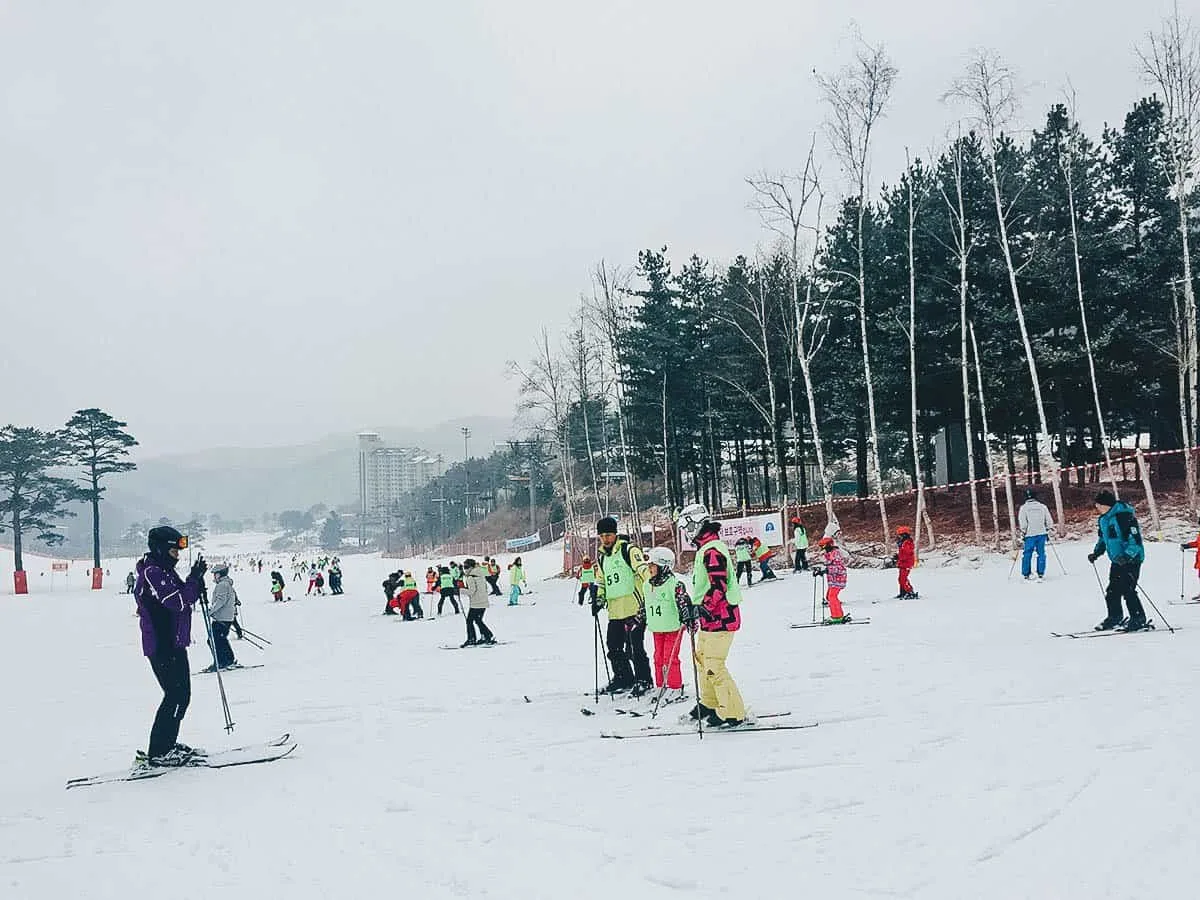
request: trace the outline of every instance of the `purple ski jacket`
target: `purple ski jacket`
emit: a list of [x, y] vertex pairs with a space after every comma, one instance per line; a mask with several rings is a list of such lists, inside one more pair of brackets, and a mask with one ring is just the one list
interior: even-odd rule
[[198, 579], [181, 580], [170, 560], [163, 560], [150, 553], [136, 563], [137, 576], [134, 592], [140, 623], [143, 654], [148, 657], [188, 647], [190, 643], [192, 608], [199, 598], [200, 584]]

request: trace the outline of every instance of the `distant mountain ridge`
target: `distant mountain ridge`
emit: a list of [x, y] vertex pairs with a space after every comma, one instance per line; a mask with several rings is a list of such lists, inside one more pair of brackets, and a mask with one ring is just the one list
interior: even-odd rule
[[[255, 517], [285, 509], [304, 509], [320, 502], [332, 506], [358, 501], [357, 433], [333, 434], [309, 443], [277, 448], [216, 448], [140, 459], [136, 471], [110, 478], [104, 511], [115, 521], [105, 523], [105, 531], [122, 528], [132, 521], [167, 517], [179, 522], [195, 514], [219, 513], [224, 518]], [[388, 445], [417, 447], [445, 457], [447, 466], [463, 459], [464, 445], [461, 427], [471, 428], [470, 455], [478, 457], [490, 455], [495, 444], [513, 436], [512, 418], [469, 416], [422, 429], [403, 426], [363, 426], [363, 431], [377, 431]]]

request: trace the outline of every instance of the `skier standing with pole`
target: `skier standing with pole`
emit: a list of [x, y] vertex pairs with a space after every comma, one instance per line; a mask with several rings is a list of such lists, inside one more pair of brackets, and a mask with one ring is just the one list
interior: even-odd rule
[[642, 588], [646, 576], [647, 566], [641, 549], [618, 537], [618, 523], [613, 516], [605, 516], [596, 523], [599, 537], [598, 562], [602, 578], [599, 590], [600, 597], [593, 605], [594, 610], [606, 606], [608, 613], [608, 625], [606, 637], [608, 656], [612, 663], [612, 679], [603, 692], [612, 694], [630, 690], [631, 696], [640, 697], [651, 689], [650, 663], [644, 647], [646, 625], [643, 605]]
[[149, 552], [137, 563], [134, 593], [138, 611], [143, 651], [163, 692], [163, 697], [156, 714], [144, 760], [148, 766], [184, 766], [197, 754], [194, 749], [177, 741], [180, 726], [190, 701], [190, 672], [187, 649], [191, 641], [191, 620], [193, 608], [199, 599], [207, 566], [202, 556], [197, 558], [185, 582], [175, 571], [179, 561], [179, 552], [187, 547], [187, 538], [171, 526], [157, 526], [148, 532]]
[[1128, 607], [1129, 617], [1122, 630], [1136, 631], [1146, 627], [1146, 616], [1137, 593], [1138, 579], [1145, 554], [1139, 525], [1133, 508], [1123, 501], [1117, 500], [1111, 491], [1104, 490], [1095, 497], [1094, 507], [1098, 515], [1098, 539], [1087, 559], [1094, 565], [1096, 560], [1106, 552], [1110, 560], [1109, 582], [1105, 591], [1107, 617], [1095, 627], [1097, 631], [1111, 630], [1122, 625], [1122, 598]]
[[720, 538], [720, 522], [710, 518], [703, 504], [693, 504], [680, 512], [680, 525], [697, 550], [693, 567], [692, 601], [700, 625], [695, 651], [699, 682], [699, 699], [691, 715], [710, 727], [737, 726], [747, 719], [744, 703], [736, 684], [725, 664], [735, 635], [740, 628], [741, 589], [736, 577], [734, 563], [728, 548]]
[[1025, 493], [1025, 500], [1019, 510], [1018, 521], [1023, 537], [1023, 550], [1021, 560], [1021, 575], [1027, 582], [1032, 578], [1032, 559], [1035, 553], [1037, 557], [1036, 566], [1037, 577], [1039, 581], [1044, 579], [1046, 567], [1046, 548], [1051, 529], [1055, 526], [1049, 509], [1037, 497], [1033, 489], [1029, 488]]
[[237, 595], [230, 576], [228, 563], [221, 563], [213, 566], [214, 582], [209, 608], [213, 642], [214, 664], [203, 671], [210, 672], [218, 668], [230, 668], [237, 665], [228, 637], [235, 618]]

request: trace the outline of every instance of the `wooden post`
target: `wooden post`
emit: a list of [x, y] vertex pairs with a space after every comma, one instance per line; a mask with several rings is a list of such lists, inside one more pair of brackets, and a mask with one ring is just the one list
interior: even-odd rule
[[1162, 540], [1162, 530], [1157, 505], [1152, 490], [1149, 472], [1142, 449], [1138, 447], [1135, 451], [1137, 461], [1151, 515], [1151, 519], [1154, 533], [1157, 540]]

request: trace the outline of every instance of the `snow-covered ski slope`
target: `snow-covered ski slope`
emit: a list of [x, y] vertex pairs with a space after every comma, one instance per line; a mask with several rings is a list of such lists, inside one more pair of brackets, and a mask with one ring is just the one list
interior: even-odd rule
[[[869, 602], [895, 594], [895, 571], [852, 571], [844, 599], [851, 613], [872, 616], [870, 627], [791, 630], [788, 624], [811, 619], [813, 579], [801, 575], [751, 589], [729, 663], [751, 708], [821, 725], [804, 730], [624, 741], [600, 740], [600, 731], [635, 730], [647, 721], [616, 715], [604, 699], [595, 717], [579, 714], [593, 680], [593, 621], [574, 601], [573, 582], [541, 580], [553, 567], [555, 549], [525, 555], [537, 606], [493, 605], [486, 619], [505, 646], [449, 654], [437, 648], [464, 639], [462, 618], [410, 623], [382, 616], [381, 578], [397, 563], [372, 557], [345, 557], [346, 595], [271, 604], [267, 574], [236, 577], [247, 626], [275, 642], [263, 653], [235, 640], [238, 658], [267, 666], [229, 674], [224, 680], [237, 730], [224, 735], [215, 678], [197, 677], [181, 740], [214, 750], [292, 732], [299, 750], [277, 763], [66, 791], [66, 779], [112, 770], [144, 745], [159, 692], [139, 649], [131, 599], [111, 589], [0, 597], [0, 748], [0, 896], [22, 900], [167, 896], [183, 898], [657, 898], [661, 897], [1172, 898], [1196, 897], [1199, 861], [1200, 607], [1166, 605], [1179, 594], [1180, 553], [1174, 545], [1151, 546], [1143, 584], [1179, 630], [1079, 641], [1051, 638], [1049, 632], [1085, 629], [1104, 615], [1084, 544], [1057, 546], [1071, 573], [1034, 586], [1007, 579], [1009, 560], [997, 558], [978, 569], [920, 567], [913, 575], [921, 600]], [[203, 643], [192, 650], [193, 669], [208, 661]], [[685, 704], [665, 713], [672, 725]]]

